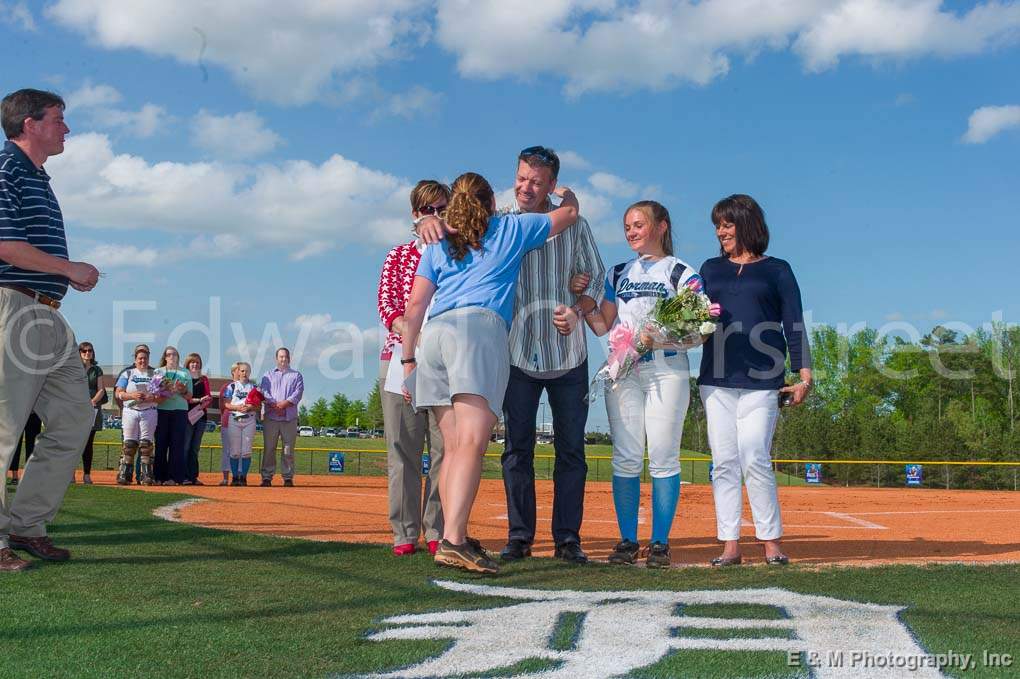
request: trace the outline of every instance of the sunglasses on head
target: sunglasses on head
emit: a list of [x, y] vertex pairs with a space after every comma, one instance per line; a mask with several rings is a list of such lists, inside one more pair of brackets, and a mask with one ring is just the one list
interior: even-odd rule
[[556, 160], [552, 153], [549, 150], [542, 146], [533, 146], [524, 149], [520, 152], [519, 157], [521, 159], [532, 157], [536, 157], [543, 162], [551, 165], [555, 164]]
[[427, 205], [422, 207], [418, 210], [421, 214], [436, 215], [438, 216], [448, 206], [444, 205], [440, 206]]

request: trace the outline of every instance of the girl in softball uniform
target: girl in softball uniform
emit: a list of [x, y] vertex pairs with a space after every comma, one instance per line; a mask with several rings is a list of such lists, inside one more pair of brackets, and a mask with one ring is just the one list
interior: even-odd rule
[[701, 282], [697, 270], [673, 256], [671, 222], [667, 209], [655, 201], [641, 201], [629, 207], [624, 218], [625, 235], [630, 246], [638, 255], [635, 259], [616, 265], [607, 274], [605, 296], [599, 310], [588, 315], [588, 324], [597, 335], [603, 335], [615, 324], [622, 323], [634, 328], [641, 338], [638, 349], [643, 355], [630, 374], [606, 391], [606, 406], [613, 439], [613, 496], [621, 537], [608, 561], [615, 564], [633, 564], [638, 556], [637, 530], [640, 499], [640, 477], [647, 442], [650, 475], [652, 480], [652, 533], [647, 559], [648, 567], [667, 567], [671, 563], [668, 539], [680, 496], [680, 475], [679, 448], [690, 397], [689, 366], [685, 348], [653, 346], [651, 337], [641, 328], [658, 300], [674, 297], [684, 285], [700, 292]]
[[148, 393], [149, 384], [155, 372], [149, 365], [149, 349], [139, 346], [135, 352], [135, 362], [133, 367], [121, 373], [115, 387], [115, 396], [123, 402], [122, 422], [123, 442], [122, 455], [118, 469], [117, 484], [130, 486], [136, 452], [140, 461], [138, 476], [139, 482], [145, 485], [153, 485], [152, 466], [153, 447], [157, 425], [157, 406], [160, 399], [154, 395]]
[[255, 407], [245, 402], [249, 393], [257, 387], [250, 379], [251, 366], [243, 362], [237, 366], [237, 379], [228, 386], [225, 392], [225, 407], [230, 413], [230, 422], [227, 430], [230, 447], [230, 466], [233, 477], [232, 485], [247, 486], [246, 476], [250, 468], [253, 442], [256, 429]]

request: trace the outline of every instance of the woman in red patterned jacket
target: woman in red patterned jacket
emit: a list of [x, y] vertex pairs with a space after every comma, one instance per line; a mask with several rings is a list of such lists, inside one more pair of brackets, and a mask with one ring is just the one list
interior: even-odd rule
[[[450, 197], [450, 188], [434, 180], [421, 180], [413, 189], [410, 196], [415, 238], [392, 249], [384, 261], [378, 288], [378, 308], [381, 320], [389, 332], [381, 354], [380, 388], [388, 455], [388, 477], [389, 517], [394, 535], [393, 553], [398, 556], [413, 555], [422, 532], [430, 554], [434, 554], [443, 533], [443, 518], [439, 495], [439, 471], [442, 459], [443, 444], [436, 418], [429, 412], [416, 413], [402, 396], [403, 371], [400, 365], [404, 312], [424, 245], [418, 237], [417, 224], [423, 217], [438, 214], [445, 209]], [[425, 466], [422, 455], [426, 440], [428, 444], [428, 465], [423, 497], [421, 477]]]

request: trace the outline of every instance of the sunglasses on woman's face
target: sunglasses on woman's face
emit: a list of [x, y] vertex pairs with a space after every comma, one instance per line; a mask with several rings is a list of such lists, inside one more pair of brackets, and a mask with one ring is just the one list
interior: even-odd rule
[[439, 206], [429, 205], [424, 206], [418, 210], [421, 214], [432, 215], [437, 215], [448, 207], [444, 204]]
[[94, 353], [94, 349], [90, 348], [83, 348], [85, 349], [80, 349], [80, 353], [84, 354], [89, 353]]

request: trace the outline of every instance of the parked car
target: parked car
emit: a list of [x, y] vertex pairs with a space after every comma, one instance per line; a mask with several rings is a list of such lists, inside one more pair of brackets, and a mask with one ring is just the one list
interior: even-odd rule
[[315, 435], [315, 431], [313, 427], [309, 426], [302, 426], [298, 428], [298, 436], [308, 436], [310, 437]]
[[381, 438], [385, 437], [385, 430], [383, 429], [375, 429], [372, 435], [376, 438]]
[[321, 436], [330, 437], [337, 437], [337, 428], [325, 428], [322, 432]]
[[348, 438], [358, 438], [361, 432], [360, 427], [347, 427], [346, 434]]

